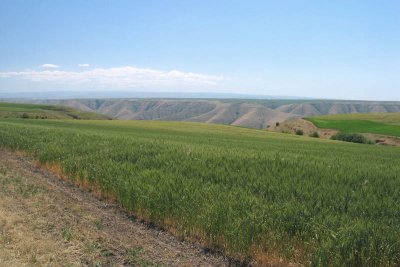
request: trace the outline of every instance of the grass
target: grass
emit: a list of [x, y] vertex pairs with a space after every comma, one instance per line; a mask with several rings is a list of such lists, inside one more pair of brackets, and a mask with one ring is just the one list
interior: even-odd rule
[[61, 236], [67, 241], [71, 241], [74, 237], [73, 229], [70, 227], [65, 227], [61, 229]]
[[400, 113], [374, 113], [370, 114], [349, 114], [331, 115], [312, 117], [306, 119], [310, 121], [320, 128], [336, 129], [346, 133], [369, 133], [400, 137]]
[[87, 121], [71, 120], [67, 121], [45, 120], [0, 119], [0, 147], [26, 151], [48, 166], [59, 166], [63, 172], [78, 183], [95, 185], [103, 194], [115, 198], [123, 207], [148, 221], [166, 228], [180, 237], [198, 240], [207, 246], [239, 259], [283, 257], [287, 260], [315, 266], [395, 266], [400, 264], [400, 149], [392, 147], [368, 146], [226, 126], [195, 123], [148, 121]]
[[107, 116], [95, 113], [82, 111], [73, 108], [61, 106], [26, 104], [12, 103], [0, 102], [0, 118], [20, 118], [43, 119], [69, 119], [100, 120], [109, 119]]
[[[16, 157], [11, 159], [7, 151], [4, 156], [0, 151], [0, 262], [0, 266], [61, 266], [127, 266], [158, 266], [145, 259], [150, 258], [145, 250], [136, 257], [136, 264], [128, 264], [132, 256], [127, 253], [133, 244], [137, 244], [138, 240], [129, 239], [134, 229], [129, 233], [121, 231], [115, 232], [117, 227], [110, 226], [105, 229], [101, 228], [102, 217], [114, 218], [115, 213], [98, 210], [92, 202], [82, 201], [67, 201], [76, 198], [63, 190], [54, 190], [54, 185], [41, 177], [29, 166], [20, 164]], [[115, 218], [116, 225], [121, 223], [121, 215]]]
[[344, 114], [326, 115], [314, 117], [311, 118], [318, 118], [330, 120], [360, 120], [369, 121], [382, 122], [392, 124], [400, 124], [400, 113], [395, 113], [397, 112], [392, 113], [389, 112], [385, 113], [360, 113]]

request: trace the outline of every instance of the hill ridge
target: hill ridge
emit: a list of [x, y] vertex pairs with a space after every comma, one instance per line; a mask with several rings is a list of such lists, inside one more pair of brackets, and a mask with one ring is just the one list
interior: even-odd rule
[[203, 122], [234, 125], [259, 129], [264, 129], [279, 122], [294, 118], [334, 114], [360, 113], [379, 112], [400, 112], [400, 102], [337, 100], [264, 100], [256, 99], [252, 100], [224, 99], [127, 99], [120, 98], [118, 99], [68, 99], [56, 100], [42, 99], [30, 100], [14, 99], [13, 101], [18, 102], [59, 105], [67, 106], [86, 111], [99, 113], [116, 119], [133, 120], [152, 120], [185, 121]]

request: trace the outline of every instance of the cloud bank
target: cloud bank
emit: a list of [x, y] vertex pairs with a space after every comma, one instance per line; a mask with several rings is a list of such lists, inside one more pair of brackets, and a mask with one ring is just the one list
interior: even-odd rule
[[[130, 66], [106, 68], [95, 68], [90, 70], [80, 71], [45, 70], [31, 70], [16, 72], [0, 72], [0, 78], [11, 78], [27, 80], [35, 82], [50, 82], [71, 85], [109, 86], [121, 88], [158, 86], [159, 87], [189, 86], [207, 85], [210, 86], [215, 85], [222, 81], [227, 80], [222, 76], [217, 76], [178, 71], [176, 70], [166, 71], [143, 68], [139, 68]], [[47, 65], [47, 68], [56, 68], [49, 66], [53, 64], [44, 64], [43, 66]]]
[[44, 64], [40, 66], [43, 68], [50, 68], [54, 69], [55, 68], [59, 68], [59, 66], [54, 64]]

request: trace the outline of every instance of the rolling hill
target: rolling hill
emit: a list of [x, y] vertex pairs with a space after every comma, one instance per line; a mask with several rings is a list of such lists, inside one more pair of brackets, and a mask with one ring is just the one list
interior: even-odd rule
[[46, 105], [30, 104], [8, 103], [4, 102], [0, 102], [0, 118], [10, 118], [43, 119], [73, 119], [100, 120], [111, 119], [107, 116], [93, 112], [84, 111], [69, 107], [63, 106]]
[[364, 113], [377, 112], [400, 112], [400, 102], [347, 101], [335, 100], [243, 100], [234, 99], [228, 100], [204, 99], [77, 99], [45, 100], [41, 99], [33, 100], [29, 100], [15, 99], [16, 102], [25, 102], [41, 104], [61, 105], [75, 108], [80, 110], [100, 113], [114, 118], [128, 120], [152, 120], [183, 121], [202, 122], [233, 125], [260, 129], [264, 129], [271, 125], [293, 118], [297, 118], [330, 114]]

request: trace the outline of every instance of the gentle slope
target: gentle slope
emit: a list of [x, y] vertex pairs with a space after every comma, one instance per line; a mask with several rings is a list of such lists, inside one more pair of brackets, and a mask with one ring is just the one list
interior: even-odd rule
[[20, 118], [43, 119], [84, 119], [99, 120], [109, 119], [109, 117], [105, 115], [99, 114], [92, 112], [78, 110], [74, 108], [62, 106], [44, 105], [32, 104], [28, 104], [10, 103], [0, 102], [0, 117], [7, 118]]
[[203, 244], [243, 260], [249, 257], [264, 264], [270, 260], [282, 257], [288, 261], [306, 264], [310, 262], [323, 265], [400, 265], [400, 204], [400, 150], [396, 148], [359, 145], [241, 128], [193, 123], [131, 121], [86, 121], [0, 120], [0, 146], [29, 152], [45, 166], [61, 172], [84, 186], [92, 186], [106, 196], [117, 199], [123, 207], [140, 217], [159, 225], [184, 238], [200, 240]]

